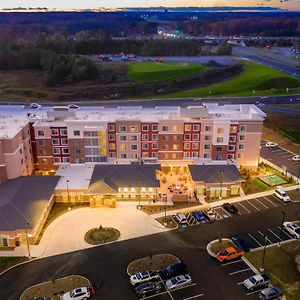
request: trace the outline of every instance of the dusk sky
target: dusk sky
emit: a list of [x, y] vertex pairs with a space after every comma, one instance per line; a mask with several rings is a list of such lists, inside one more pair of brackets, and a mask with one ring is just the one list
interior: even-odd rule
[[79, 8], [83, 9], [105, 7], [109, 8], [120, 7], [163, 6], [175, 7], [180, 6], [200, 6], [204, 7], [208, 6], [212, 7], [217, 6], [269, 6], [292, 10], [300, 10], [300, 0], [228, 0], [178, 0], [143, 0], [145, 1], [137, 0], [66, 0], [0, 0], [0, 8], [29, 7], [43, 7], [63, 9]]

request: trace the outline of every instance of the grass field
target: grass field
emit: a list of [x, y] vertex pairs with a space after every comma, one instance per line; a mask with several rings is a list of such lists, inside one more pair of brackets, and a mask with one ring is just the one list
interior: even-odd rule
[[300, 80], [263, 65], [251, 62], [246, 62], [243, 73], [236, 78], [217, 84], [211, 85], [207, 87], [190, 90], [164, 95], [164, 97], [172, 97], [176, 98], [185, 97], [196, 97], [219, 96], [239, 96], [260, 95], [285, 94], [288, 87], [289, 89], [288, 93], [298, 93], [300, 90]]
[[187, 78], [205, 71], [209, 69], [203, 65], [197, 64], [181, 63], [169, 62], [165, 63], [145, 62], [137, 62], [139, 63], [134, 63], [130, 65], [128, 73], [128, 77], [132, 80], [146, 82], [162, 81], [163, 80], [183, 78]]

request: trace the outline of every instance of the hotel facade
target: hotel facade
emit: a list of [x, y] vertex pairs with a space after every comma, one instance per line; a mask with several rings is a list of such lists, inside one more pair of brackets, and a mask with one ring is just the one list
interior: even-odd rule
[[60, 165], [79, 164], [128, 163], [139, 161], [166, 164], [204, 164], [211, 161], [234, 161], [239, 165], [245, 167], [255, 167], [258, 163], [263, 122], [265, 115], [256, 105], [228, 105], [206, 104], [202, 106], [195, 106], [186, 108], [174, 107], [156, 107], [152, 108], [134, 107], [119, 107], [115, 108], [97, 107], [82, 107], [78, 109], [70, 109], [66, 107], [43, 107], [36, 109], [28, 109], [20, 106], [0, 108], [1, 129], [0, 140], [0, 182], [23, 175], [30, 175], [34, 169], [43, 172], [55, 171]]

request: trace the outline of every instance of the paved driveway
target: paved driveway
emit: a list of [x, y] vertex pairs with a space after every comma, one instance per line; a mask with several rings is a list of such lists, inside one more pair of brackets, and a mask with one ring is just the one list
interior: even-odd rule
[[101, 226], [106, 227], [113, 227], [119, 230], [121, 235], [119, 240], [124, 240], [167, 231], [162, 225], [146, 214], [136, 209], [136, 203], [126, 203], [118, 202], [116, 208], [110, 208], [106, 207], [100, 208], [82, 208], [71, 211], [61, 216], [48, 226], [39, 245], [31, 247], [32, 256], [48, 256], [94, 247], [84, 242], [84, 235], [89, 229]]

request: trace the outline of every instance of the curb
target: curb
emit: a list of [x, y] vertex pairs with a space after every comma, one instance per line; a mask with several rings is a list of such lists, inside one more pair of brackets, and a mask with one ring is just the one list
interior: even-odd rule
[[[215, 239], [217, 240], [214, 240], [208, 243], [206, 249], [210, 256], [214, 257], [215, 258], [216, 258], [216, 254], [211, 251], [211, 244], [212, 244], [219, 241], [219, 239]], [[222, 238], [222, 241], [224, 241], [224, 240], [232, 242], [230, 239], [226, 238]]]
[[241, 258], [245, 263], [246, 264], [250, 267], [248, 268], [252, 268], [250, 269], [257, 275], [261, 274], [248, 260], [248, 259], [243, 256]]
[[[281, 241], [280, 244], [283, 244], [288, 243], [294, 241], [298, 241], [298, 239], [296, 239], [292, 238], [294, 239], [284, 240], [286, 241]], [[263, 250], [265, 246], [260, 246], [260, 247], [255, 248], [251, 249], [251, 252], [257, 252], [255, 251]], [[279, 243], [280, 242], [275, 242], [277, 243], [271, 243], [273, 244], [266, 245], [266, 248], [270, 248], [276, 246], [278, 247]]]
[[[141, 258], [134, 260], [128, 264], [127, 269], [126, 267], [126, 271], [129, 277], [130, 276], [134, 275], [135, 274], [130, 274], [129, 269], [130, 264], [146, 259], [148, 257], [143, 257], [145, 258]], [[181, 261], [177, 256], [167, 253], [161, 253], [159, 254], [153, 255], [153, 257], [162, 255], [166, 255], [174, 257], [178, 262], [179, 264]]]
[[14, 268], [16, 268], [17, 267], [31, 262], [34, 261], [41, 259], [43, 258], [37, 257], [35, 258], [33, 258], [29, 260], [22, 262], [12, 266], [5, 270], [0, 273], [0, 277], [6, 273]]

